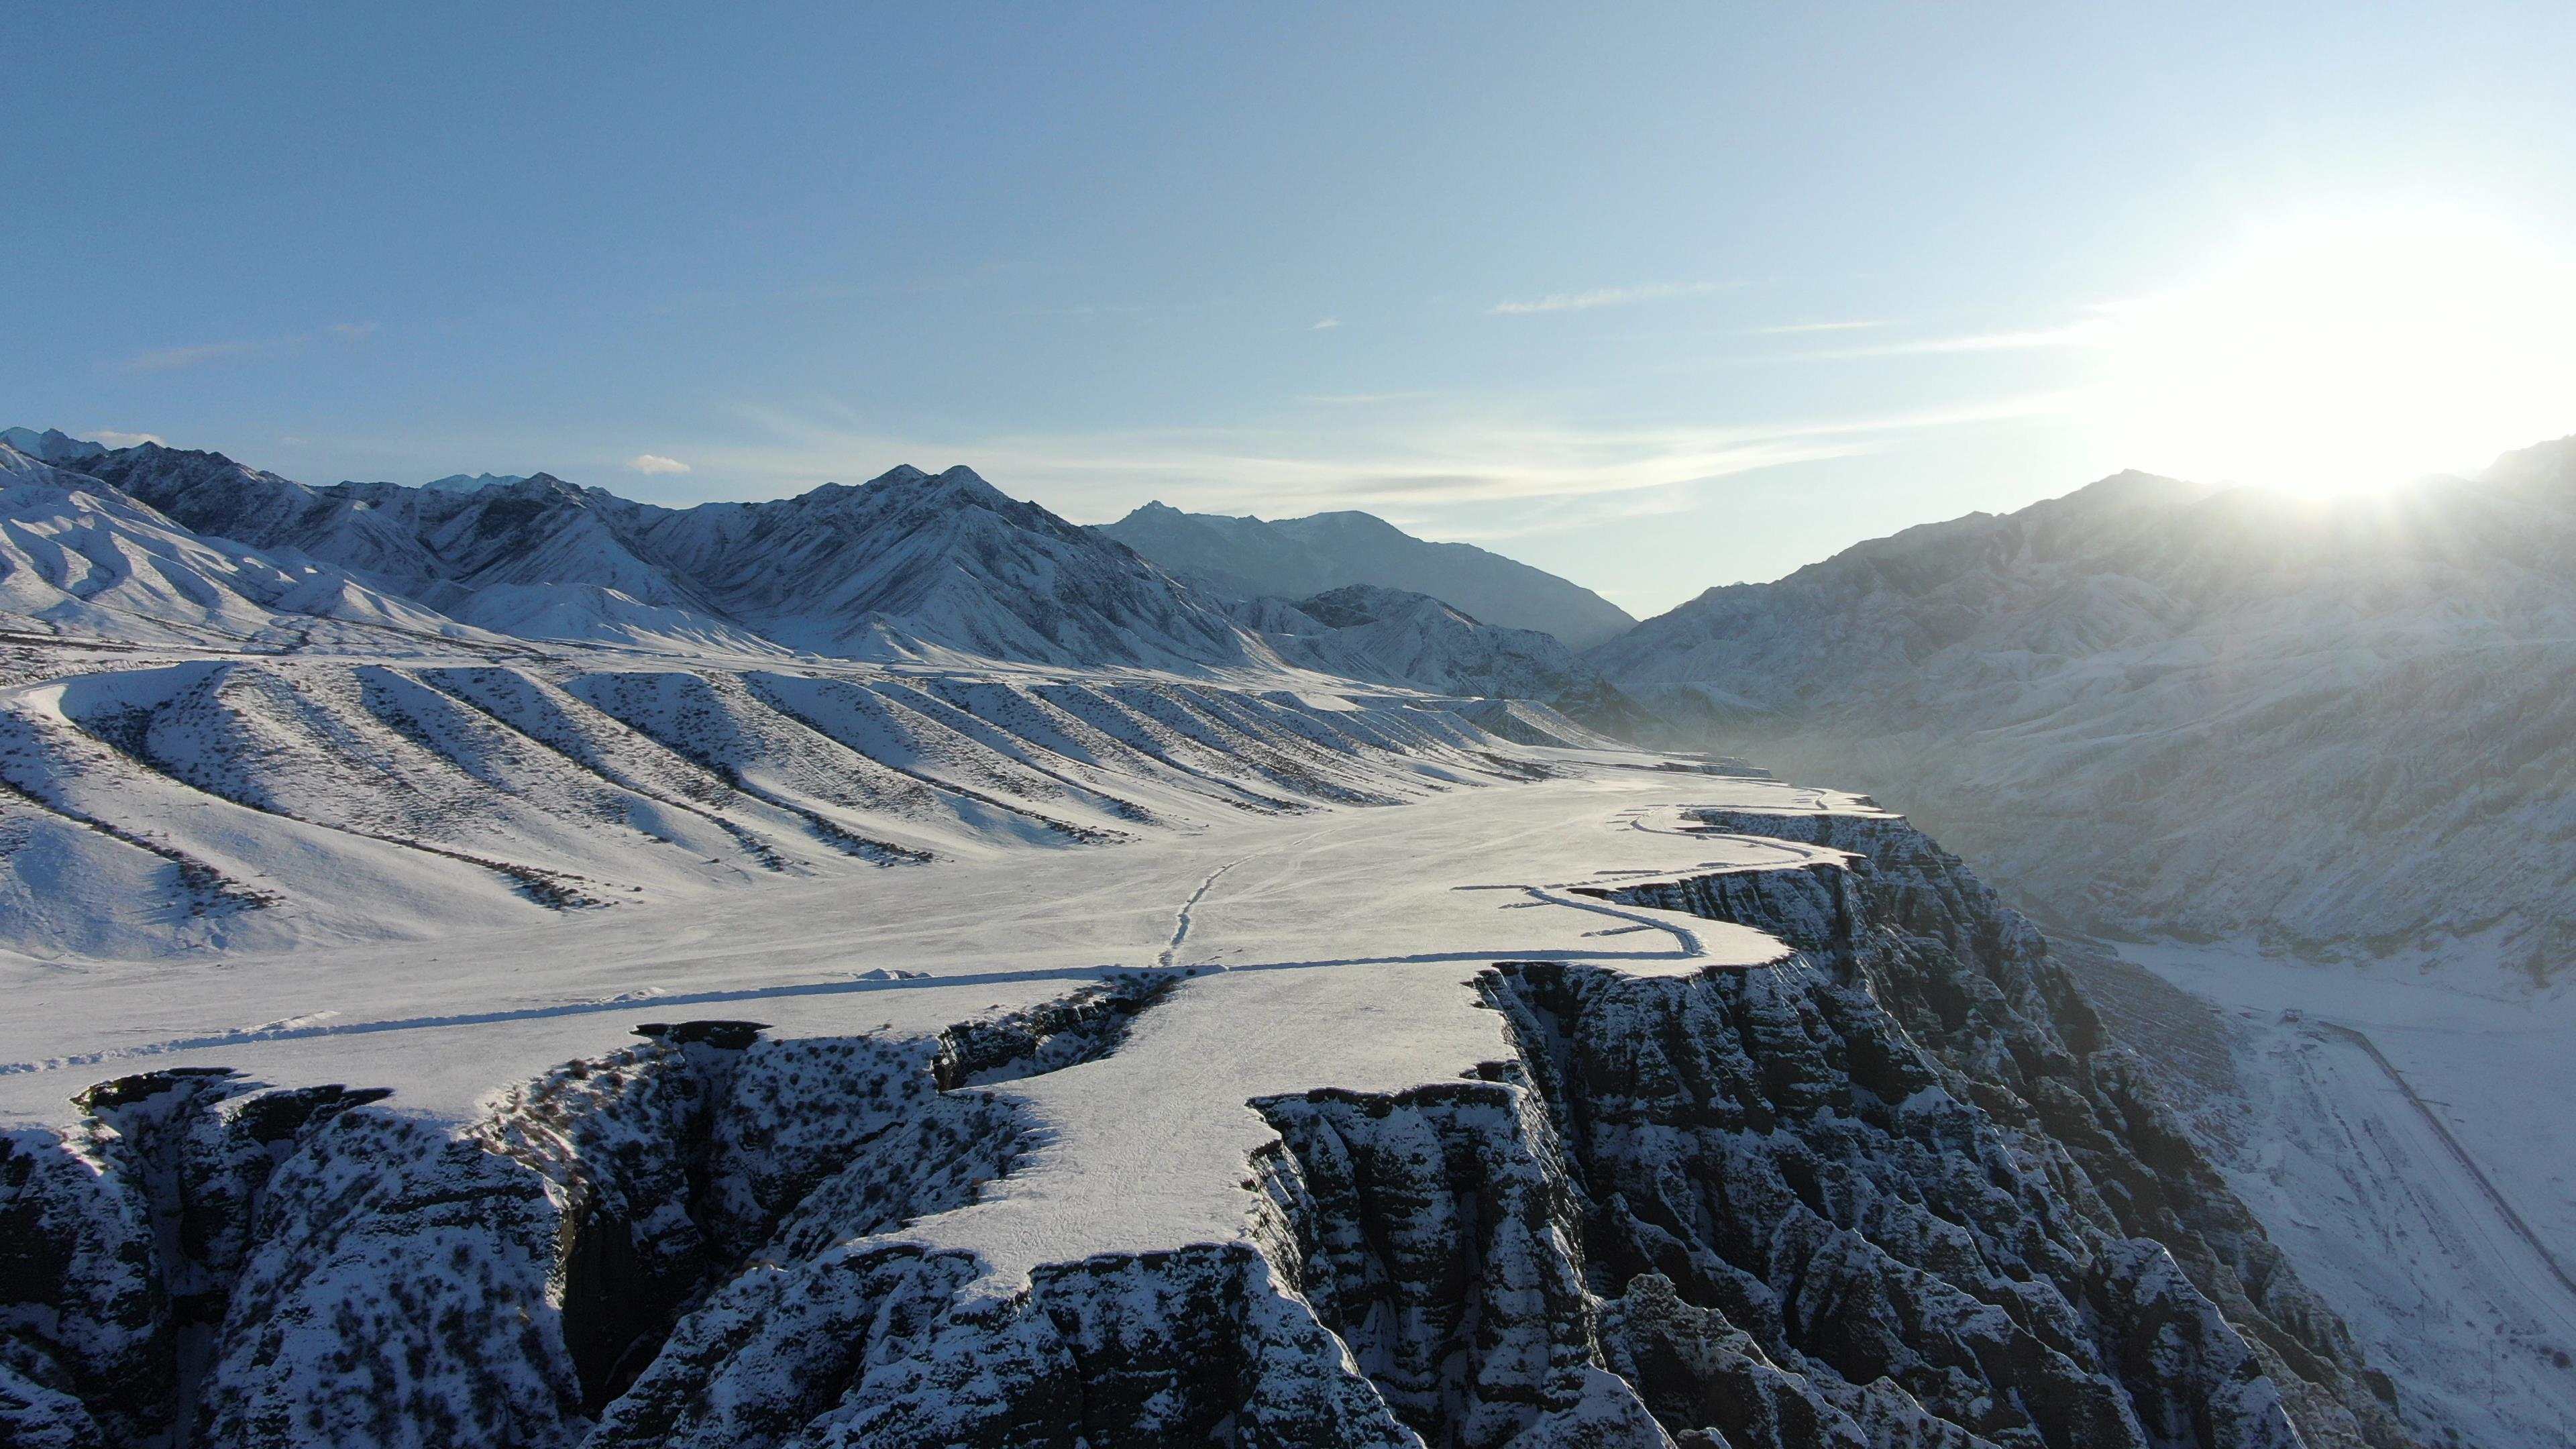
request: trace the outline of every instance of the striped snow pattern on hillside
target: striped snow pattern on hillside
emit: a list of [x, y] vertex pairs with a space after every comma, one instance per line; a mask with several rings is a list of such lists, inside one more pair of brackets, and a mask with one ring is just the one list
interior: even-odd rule
[[209, 947], [264, 949], [346, 940], [419, 938], [556, 911], [676, 898], [765, 879], [908, 868], [999, 851], [1101, 847], [1223, 818], [1395, 803], [1529, 777], [1528, 753], [1445, 710], [1402, 701], [1245, 690], [1165, 680], [686, 667], [641, 657], [611, 668], [231, 657], [89, 672], [0, 695], [0, 948], [37, 955], [154, 956]]

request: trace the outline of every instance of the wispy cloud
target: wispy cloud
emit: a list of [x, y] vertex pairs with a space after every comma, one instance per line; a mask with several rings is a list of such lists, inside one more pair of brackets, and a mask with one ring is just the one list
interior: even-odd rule
[[1312, 324], [1311, 330], [1326, 330], [1338, 328], [1343, 325], [1339, 317], [1325, 317]]
[[1400, 390], [1373, 393], [1323, 394], [1309, 394], [1297, 396], [1296, 401], [1304, 404], [1334, 406], [1366, 406], [1421, 399], [1431, 395], [1423, 390]]
[[268, 343], [238, 341], [177, 347], [144, 353], [129, 360], [127, 370], [139, 373], [154, 373], [175, 370], [222, 358], [253, 355], [270, 347]]
[[1491, 315], [1524, 315], [1577, 310], [1697, 296], [1737, 289], [1747, 284], [1738, 282], [1720, 283], [1702, 282], [1686, 284], [1661, 284], [1554, 294], [1534, 299], [1506, 300], [1495, 304], [1487, 310]]
[[1880, 451], [1917, 433], [2057, 414], [2073, 405], [2069, 395], [2047, 393], [1870, 417], [1795, 420], [1727, 427], [1532, 426], [1524, 416], [1426, 416], [1416, 409], [1377, 414], [1325, 441], [1306, 429], [1160, 430], [936, 440], [879, 433], [857, 416], [745, 410], [776, 441], [752, 446], [705, 444], [691, 449], [701, 471], [735, 481], [740, 496], [800, 491], [825, 481], [857, 482], [902, 461], [933, 469], [967, 461], [1001, 487], [1082, 521], [1106, 521], [1151, 498], [1206, 511], [1276, 515], [1359, 507], [1406, 518], [1482, 516], [1498, 504], [1556, 504], [1591, 517], [1606, 510], [1661, 512], [1680, 505], [1648, 494], [1793, 464]]
[[145, 443], [166, 446], [166, 440], [159, 435], [143, 432], [132, 432], [109, 429], [90, 429], [83, 435], [88, 439], [113, 449], [137, 446]]
[[1898, 341], [1809, 353], [1810, 357], [1831, 358], [1982, 353], [2098, 346], [2112, 341], [2118, 330], [2116, 307], [2108, 305], [2086, 309], [2089, 315], [2063, 325]]
[[333, 323], [315, 332], [266, 339], [226, 341], [161, 349], [140, 354], [128, 360], [124, 367], [130, 372], [146, 374], [177, 370], [224, 359], [241, 358], [299, 350], [326, 336], [339, 341], [355, 341], [371, 335], [377, 328], [374, 323]]
[[625, 466], [636, 473], [648, 475], [667, 475], [688, 474], [693, 470], [689, 464], [675, 458], [649, 453], [640, 453], [628, 460]]
[[1848, 320], [1844, 321], [1824, 321], [1777, 325], [1750, 329], [1752, 335], [1797, 335], [1877, 329], [1893, 325], [1884, 320]]

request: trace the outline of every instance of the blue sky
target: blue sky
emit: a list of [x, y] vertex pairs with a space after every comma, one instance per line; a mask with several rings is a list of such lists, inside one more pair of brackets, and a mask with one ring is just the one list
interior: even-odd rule
[[1350, 506], [1529, 559], [1648, 614], [1716, 583], [1774, 576], [1860, 539], [1975, 509], [2011, 509], [2129, 465], [2298, 484], [2445, 465], [2576, 429], [2554, 329], [2576, 306], [2557, 259], [2576, 255], [2576, 13], [2563, 6], [833, 6], [11, 7], [0, 20], [12, 62], [0, 147], [17, 203], [0, 248], [10, 305], [0, 422], [162, 436], [317, 481], [543, 469], [659, 502], [774, 496], [892, 466], [965, 464], [1082, 522], [1146, 501], [1273, 516]]

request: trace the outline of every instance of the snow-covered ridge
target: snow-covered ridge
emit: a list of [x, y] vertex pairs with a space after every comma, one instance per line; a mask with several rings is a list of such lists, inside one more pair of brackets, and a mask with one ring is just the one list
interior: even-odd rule
[[356, 482], [315, 489], [221, 456], [145, 444], [80, 459], [83, 470], [196, 532], [337, 565], [378, 588], [504, 634], [643, 647], [803, 652], [861, 660], [977, 659], [1058, 665], [1198, 669], [1271, 665], [1215, 607], [1113, 542], [1003, 494], [963, 467], [935, 476], [901, 466], [862, 486], [827, 485], [795, 498], [670, 510], [539, 474], [457, 490]]
[[1660, 714], [1694, 722], [1693, 740], [1738, 751], [1787, 772], [1868, 789], [1927, 821], [2023, 899], [2062, 919], [2121, 932], [2267, 938], [2319, 950], [2421, 944], [2502, 954], [2544, 975], [2576, 953], [2576, 898], [2565, 887], [2576, 842], [2576, 743], [2561, 682], [2576, 669], [2576, 441], [2526, 450], [2474, 480], [2437, 480], [2385, 497], [2319, 501], [2125, 474], [2008, 516], [1974, 515], [1865, 544], [1774, 583], [1714, 589], [1586, 658]]
[[554, 911], [685, 900], [758, 882], [1135, 839], [1139, 832], [1202, 830], [1211, 819], [1403, 802], [1547, 773], [1526, 751], [1448, 710], [1404, 696], [1305, 695], [1139, 677], [680, 664], [650, 656], [561, 662], [217, 656], [147, 665], [111, 656], [107, 667], [0, 693], [0, 826], [11, 845], [0, 865], [0, 948], [40, 955], [127, 956], [425, 936]]
[[373, 588], [347, 571], [290, 553], [273, 556], [191, 532], [148, 506], [86, 475], [42, 462], [0, 443], [0, 628], [16, 635], [269, 651], [338, 646], [500, 645], [503, 641], [400, 596]]
[[19, 429], [20, 439], [66, 461], [59, 467], [11, 450], [10, 475], [80, 495], [91, 510], [136, 512], [134, 554], [190, 547], [235, 559], [235, 567], [314, 582], [297, 592], [271, 588], [209, 620], [200, 587], [175, 600], [137, 595], [112, 612], [69, 605], [42, 590], [52, 575], [0, 555], [0, 576], [26, 597], [4, 611], [24, 633], [119, 641], [348, 645], [359, 640], [346, 626], [313, 633], [305, 613], [456, 637], [697, 656], [1141, 669], [1287, 684], [1316, 673], [1440, 694], [1538, 701], [1619, 738], [1635, 738], [1658, 723], [1547, 633], [1491, 625], [1424, 595], [1354, 584], [1308, 600], [1330, 623], [1279, 599], [1229, 600], [1178, 581], [1100, 531], [1076, 527], [958, 467], [936, 476], [902, 466], [861, 487], [827, 485], [795, 498], [669, 510], [543, 475], [450, 477], [420, 488], [352, 482], [317, 489], [210, 454], [147, 444], [118, 450]]

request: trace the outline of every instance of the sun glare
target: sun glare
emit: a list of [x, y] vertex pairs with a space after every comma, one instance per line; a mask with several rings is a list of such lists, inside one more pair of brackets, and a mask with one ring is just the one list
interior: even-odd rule
[[2184, 288], [2112, 310], [2111, 424], [2122, 457], [2150, 470], [2207, 481], [2260, 484], [2326, 495], [2376, 489], [2433, 473], [2474, 471], [2505, 449], [2576, 431], [2576, 269], [2502, 227], [2455, 216], [2386, 213], [2312, 220], [2262, 231]]

